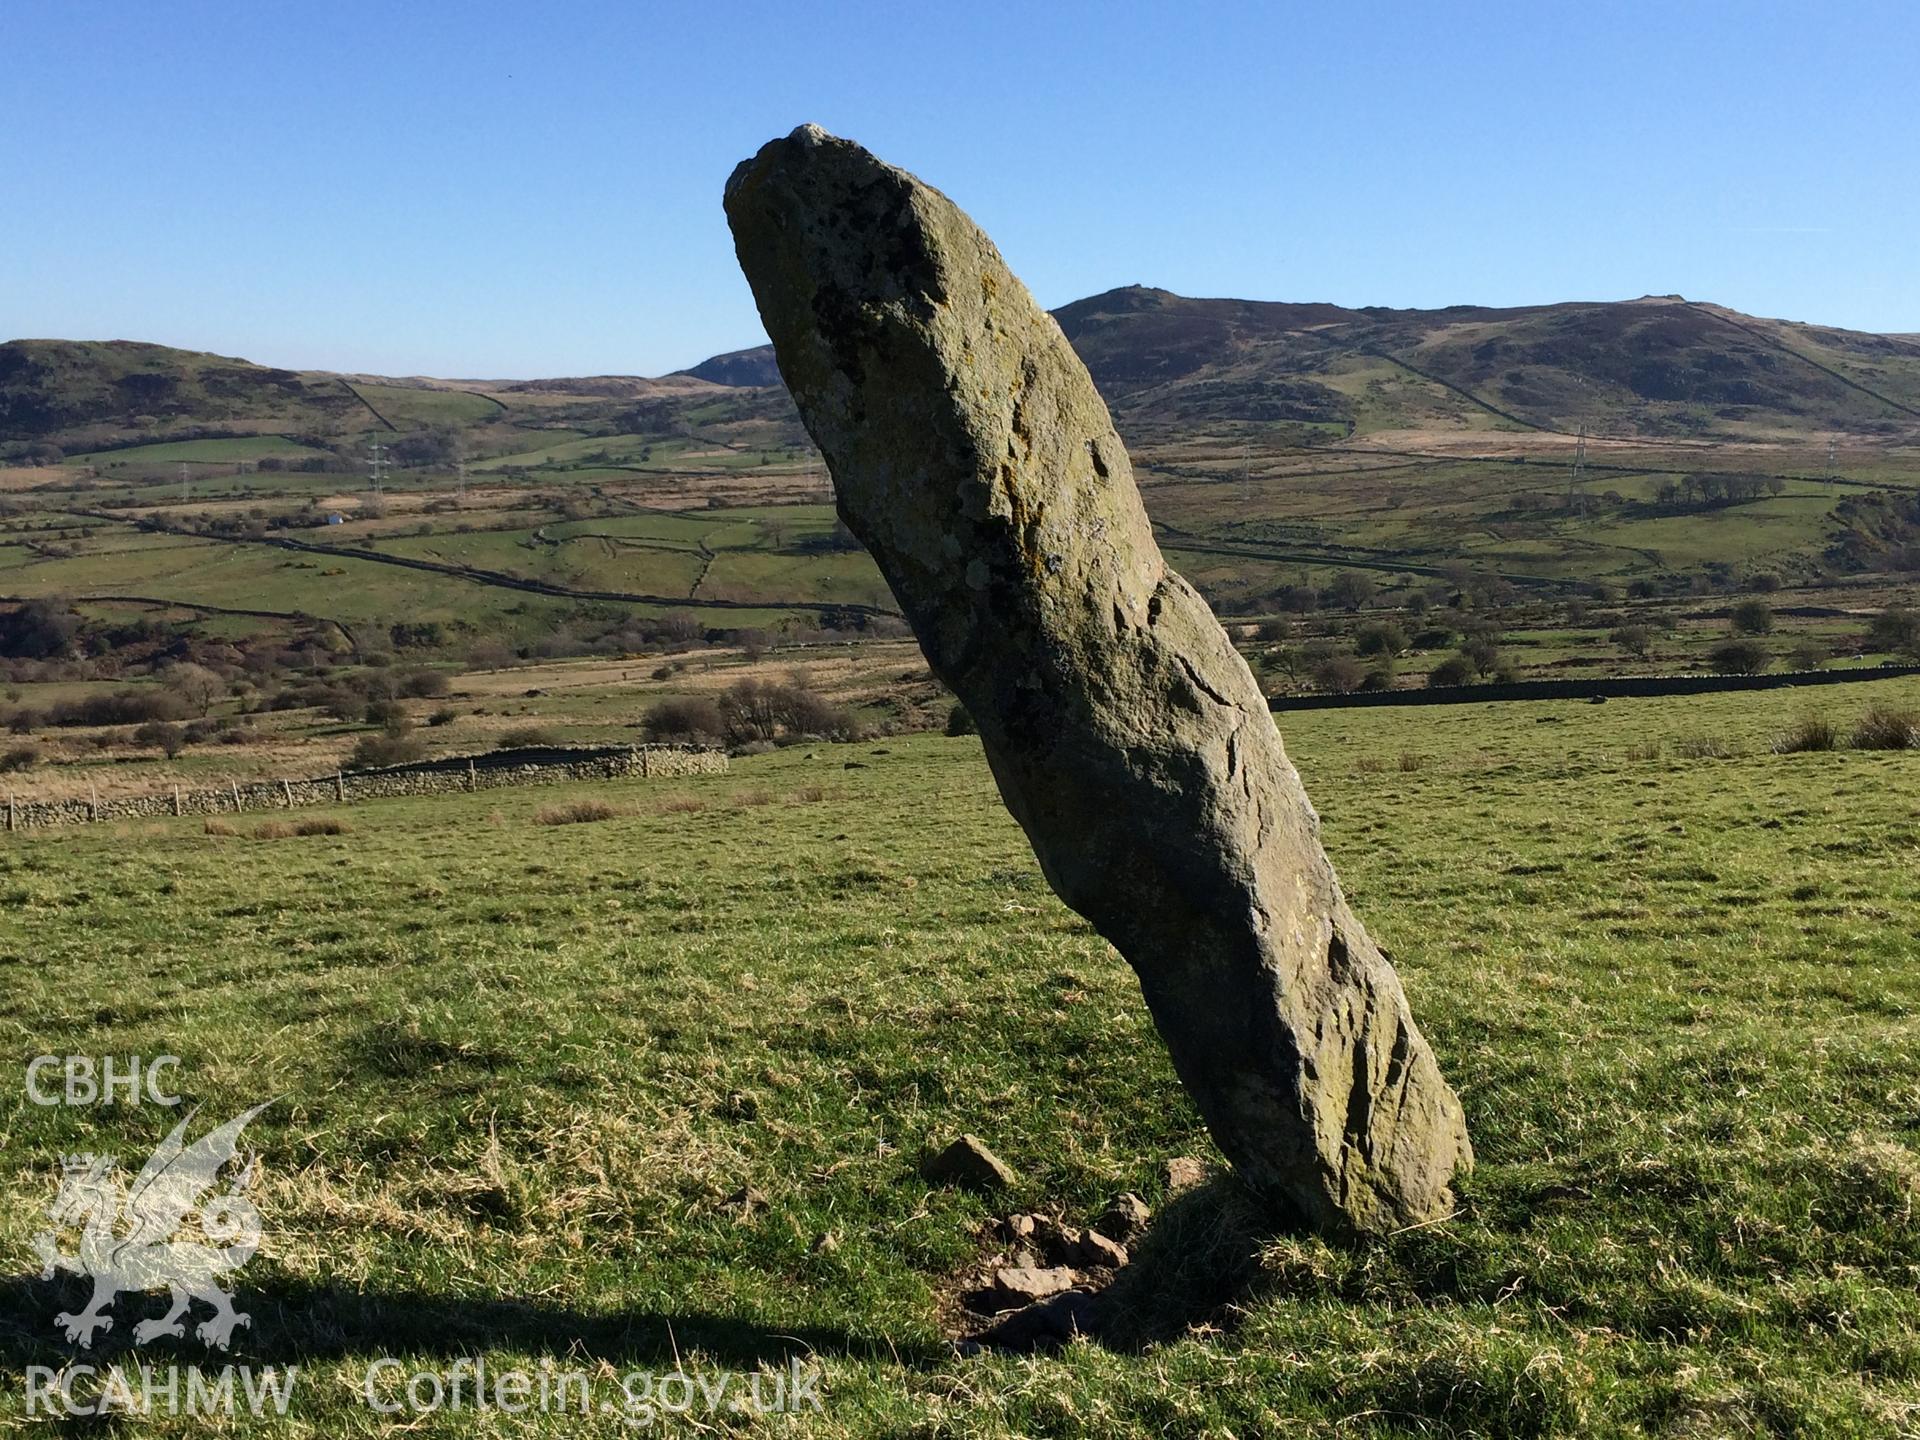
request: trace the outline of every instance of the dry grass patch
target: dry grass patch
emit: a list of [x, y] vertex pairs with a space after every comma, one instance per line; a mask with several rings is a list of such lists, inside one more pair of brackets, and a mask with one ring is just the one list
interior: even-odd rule
[[1852, 747], [1863, 750], [1903, 750], [1920, 748], [1920, 710], [1876, 704], [1869, 707], [1855, 726], [1852, 737]]
[[1805, 716], [1796, 721], [1791, 727], [1776, 738], [1772, 747], [1775, 754], [1826, 752], [1840, 748], [1840, 731], [1830, 720], [1819, 716]]
[[542, 807], [535, 814], [533, 818], [535, 824], [548, 826], [603, 821], [619, 817], [629, 812], [604, 800], [595, 798], [578, 800], [562, 804]]
[[661, 813], [672, 814], [688, 814], [702, 812], [707, 808], [705, 800], [689, 795], [677, 795], [664, 799], [657, 807]]
[[311, 817], [295, 821], [269, 820], [258, 823], [249, 830], [221, 817], [208, 817], [203, 824], [203, 834], [219, 837], [244, 837], [260, 840], [274, 840], [310, 836], [351, 834], [352, 828], [346, 821], [333, 817]]

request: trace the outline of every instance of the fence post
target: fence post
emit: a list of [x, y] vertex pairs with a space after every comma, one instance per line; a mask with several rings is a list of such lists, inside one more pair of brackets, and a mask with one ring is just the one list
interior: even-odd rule
[[344, 777], [342, 771], [336, 770], [336, 801], [343, 804], [345, 800]]
[[467, 757], [467, 786], [469, 793], [477, 791], [477, 773], [474, 759], [471, 755]]
[[282, 782], [284, 799], [286, 808], [290, 810], [294, 807], [294, 803], [290, 783], [291, 782], [284, 778]]
[[90, 792], [90, 801], [89, 820], [98, 822], [99, 816], [99, 804], [97, 790], [97, 783], [89, 776]]
[[16, 828], [15, 795], [10, 790], [8, 798], [8, 804], [7, 827], [10, 832]]
[[177, 783], [172, 786], [172, 814], [177, 817], [182, 814], [180, 788]]
[[236, 814], [242, 810], [242, 804], [238, 785], [236, 780], [230, 778], [230, 784], [233, 804], [233, 808]]

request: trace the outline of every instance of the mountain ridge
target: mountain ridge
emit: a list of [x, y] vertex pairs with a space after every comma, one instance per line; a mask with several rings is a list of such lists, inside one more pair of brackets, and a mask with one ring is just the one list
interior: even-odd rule
[[[1428, 310], [1182, 296], [1156, 287], [1130, 284], [1071, 302], [1052, 312], [1124, 426], [1139, 432], [1255, 425], [1282, 427], [1302, 441], [1390, 430], [1507, 428], [1650, 438], [1764, 439], [1821, 432], [1890, 437], [1910, 434], [1920, 422], [1920, 338], [1759, 317], [1676, 295], [1499, 307], [1464, 304]], [[483, 380], [293, 370], [145, 342], [33, 340], [0, 343], [0, 444], [103, 445], [200, 433], [338, 433], [351, 431], [371, 411], [382, 427], [483, 422], [497, 409], [537, 407], [543, 416], [590, 420], [596, 408], [651, 406], [655, 420], [722, 404], [783, 420], [789, 411], [769, 346], [724, 352], [662, 377], [623, 375]], [[440, 412], [426, 401], [377, 404], [397, 391], [441, 395]]]

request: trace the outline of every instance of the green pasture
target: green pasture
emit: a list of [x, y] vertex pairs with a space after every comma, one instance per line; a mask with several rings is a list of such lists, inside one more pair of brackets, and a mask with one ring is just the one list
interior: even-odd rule
[[[1471, 1124], [1479, 1160], [1453, 1220], [1356, 1247], [1328, 1244], [1261, 1212], [1226, 1174], [1176, 1199], [1160, 1179], [1170, 1157], [1215, 1158], [1117, 955], [1051, 898], [972, 741], [919, 737], [738, 759], [727, 777], [494, 791], [342, 808], [350, 833], [277, 839], [211, 835], [190, 819], [12, 835], [0, 841], [0, 1002], [15, 1054], [179, 1054], [178, 1086], [208, 1124], [279, 1096], [247, 1132], [267, 1239], [237, 1279], [234, 1364], [299, 1366], [292, 1417], [226, 1428], [336, 1435], [631, 1434], [621, 1416], [373, 1415], [359, 1393], [375, 1358], [444, 1374], [462, 1356], [496, 1367], [748, 1371], [800, 1357], [825, 1366], [822, 1414], [785, 1421], [723, 1417], [727, 1433], [845, 1436], [1900, 1435], [1920, 1405], [1920, 1046], [1918, 754], [1770, 754], [1772, 738], [1809, 710], [1848, 725], [1870, 701], [1920, 703], [1909, 680], [1790, 693], [1583, 705], [1509, 704], [1290, 715], [1283, 726], [1354, 904], [1392, 956]], [[1100, 1339], [1036, 1357], [955, 1354], [948, 1297], [994, 1214], [1043, 1206], [1082, 1220], [1125, 1188], [1146, 1195], [1158, 1220], [1121, 1281], [1122, 1321]], [[68, 1359], [51, 1317], [79, 1297], [70, 1281], [40, 1282], [31, 1248], [67, 1151], [101, 1150], [137, 1165], [176, 1117], [152, 1109], [19, 1106], [0, 1154], [0, 1241], [15, 1258], [0, 1336], [0, 1403], [18, 1408], [24, 1368]], [[1020, 1172], [1012, 1192], [993, 1200], [923, 1182], [919, 1157], [961, 1130], [982, 1136]], [[125, 1300], [100, 1358], [217, 1365], [191, 1340], [127, 1350], [128, 1329], [157, 1302]], [[589, 798], [615, 811], [597, 824], [540, 825], [543, 810]], [[120, 1422], [129, 1434], [194, 1434], [203, 1422], [149, 1415]]]

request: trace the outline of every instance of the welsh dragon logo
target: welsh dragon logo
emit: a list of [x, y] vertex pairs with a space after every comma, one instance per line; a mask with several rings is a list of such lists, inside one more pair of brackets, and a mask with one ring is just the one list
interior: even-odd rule
[[[96, 1332], [113, 1328], [109, 1308], [120, 1293], [168, 1289], [171, 1303], [164, 1314], [141, 1321], [134, 1329], [135, 1343], [185, 1335], [183, 1317], [196, 1299], [215, 1311], [196, 1327], [197, 1338], [224, 1351], [236, 1326], [251, 1324], [249, 1315], [236, 1312], [217, 1278], [241, 1267], [256, 1252], [261, 1236], [260, 1214], [243, 1192], [255, 1174], [250, 1160], [221, 1193], [202, 1199], [215, 1185], [221, 1167], [236, 1158], [239, 1134], [271, 1102], [252, 1108], [189, 1145], [184, 1138], [196, 1111], [182, 1118], [143, 1166], [129, 1190], [123, 1190], [116, 1156], [76, 1155], [64, 1157], [62, 1183], [48, 1214], [51, 1228], [40, 1232], [33, 1242], [47, 1280], [59, 1269], [93, 1278], [92, 1299], [80, 1313], [60, 1313], [54, 1321], [70, 1341], [91, 1348]], [[57, 1250], [60, 1231], [73, 1228], [81, 1230], [77, 1254], [67, 1256]], [[176, 1238], [196, 1212], [201, 1240]]]

